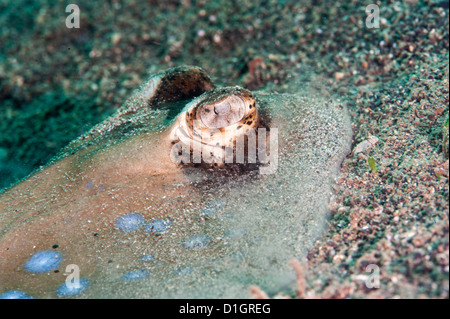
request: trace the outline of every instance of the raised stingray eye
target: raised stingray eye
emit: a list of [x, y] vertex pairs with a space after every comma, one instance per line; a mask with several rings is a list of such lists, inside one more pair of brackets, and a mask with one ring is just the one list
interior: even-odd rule
[[210, 155], [210, 160], [206, 162], [215, 166], [220, 166], [220, 162], [223, 161], [223, 154], [228, 152], [235, 153], [237, 149], [237, 141], [248, 141], [255, 142], [258, 127], [260, 126], [258, 114], [254, 97], [249, 91], [239, 87], [227, 87], [223, 88], [219, 88], [206, 92], [186, 105], [185, 110], [180, 116], [171, 134], [171, 138], [174, 143], [182, 142], [182, 148], [190, 148], [194, 154], [199, 154], [201, 149], [202, 159], [204, 159], [204, 154]]
[[231, 95], [226, 97], [222, 100], [214, 103], [204, 105], [199, 111], [201, 120], [203, 124], [207, 127], [212, 128], [221, 128], [229, 126], [241, 120], [244, 116], [247, 109], [245, 101], [239, 96], [235, 95]]

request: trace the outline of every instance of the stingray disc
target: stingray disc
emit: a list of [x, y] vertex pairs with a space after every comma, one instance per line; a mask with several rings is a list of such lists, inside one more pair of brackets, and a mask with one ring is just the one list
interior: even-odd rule
[[[348, 152], [351, 138], [351, 127], [344, 107], [335, 101], [322, 99], [299, 93], [283, 94], [264, 92], [251, 92], [239, 87], [216, 88], [203, 70], [196, 67], [179, 67], [158, 73], [145, 82], [115, 114], [72, 143], [48, 165], [0, 195], [0, 296], [28, 296], [44, 298], [67, 297], [93, 298], [154, 297], [225, 297], [230, 298], [249, 297], [249, 286], [255, 283], [271, 294], [287, 289], [295, 283], [293, 272], [287, 265], [292, 257], [301, 258], [323, 229], [326, 220], [330, 185], [344, 156]], [[67, 279], [81, 279], [76, 287], [67, 284]]]

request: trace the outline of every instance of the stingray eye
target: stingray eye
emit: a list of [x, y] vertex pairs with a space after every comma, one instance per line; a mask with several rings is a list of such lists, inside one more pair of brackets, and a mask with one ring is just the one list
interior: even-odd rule
[[[259, 125], [255, 99], [251, 93], [243, 88], [235, 87], [227, 87], [215, 89], [205, 93], [196, 99], [191, 105], [187, 111], [186, 126], [190, 136], [194, 137], [202, 135], [202, 144], [207, 144], [221, 146], [228, 146], [232, 142], [247, 129], [251, 128], [255, 128]], [[224, 134], [228, 135], [226, 141]]]
[[211, 128], [221, 128], [229, 126], [236, 123], [241, 120], [248, 111], [248, 107], [244, 100], [240, 96], [236, 95], [231, 95], [226, 97], [222, 100], [217, 102], [205, 105], [200, 108], [199, 112], [200, 118], [202, 122], [206, 127]]
[[227, 87], [223, 88], [218, 88], [205, 93], [194, 101], [188, 111], [189, 116], [188, 121], [188, 126], [192, 126], [192, 121], [199, 121], [203, 130], [222, 130], [227, 129], [232, 133], [239, 128], [247, 124], [251, 127], [255, 127], [259, 124], [255, 100], [252, 94], [248, 91], [239, 87]]
[[245, 141], [245, 146], [248, 140], [253, 144], [256, 138], [257, 129], [260, 125], [256, 106], [256, 102], [252, 94], [248, 91], [239, 87], [227, 87], [223, 88], [219, 88], [206, 92], [192, 101], [185, 107], [184, 111], [180, 116], [171, 135], [171, 138], [174, 144], [180, 141], [183, 145], [184, 149], [189, 148], [194, 150], [192, 154], [196, 154], [196, 150], [201, 150], [202, 159], [205, 159], [205, 154], [213, 158], [206, 162], [217, 166], [223, 158], [222, 154], [227, 152], [236, 153], [237, 147], [237, 141]]

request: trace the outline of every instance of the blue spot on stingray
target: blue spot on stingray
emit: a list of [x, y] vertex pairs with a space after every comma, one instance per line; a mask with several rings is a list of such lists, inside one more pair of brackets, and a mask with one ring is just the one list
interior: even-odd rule
[[191, 267], [185, 266], [183, 267], [177, 268], [174, 272], [176, 275], [183, 276], [187, 275], [193, 272], [194, 269]]
[[73, 296], [79, 294], [83, 291], [90, 286], [90, 284], [88, 280], [83, 278], [81, 278], [78, 283], [77, 285], [76, 282], [72, 282], [68, 285], [66, 282], [59, 287], [56, 292], [58, 296], [63, 297]]
[[188, 249], [198, 250], [203, 248], [209, 245], [210, 241], [209, 237], [207, 235], [201, 234], [200, 235], [196, 235], [187, 239], [184, 243], [184, 247]]
[[152, 233], [156, 235], [160, 235], [169, 229], [172, 223], [170, 220], [163, 220], [159, 219], [161, 220], [155, 220], [147, 224], [145, 228], [145, 232]]
[[41, 251], [36, 253], [29, 259], [25, 265], [25, 269], [31, 272], [41, 273], [50, 271], [58, 267], [59, 267], [62, 256], [59, 252], [51, 251]]
[[24, 292], [20, 291], [7, 291], [0, 295], [0, 299], [35, 299]]
[[125, 215], [124, 215], [117, 218], [116, 223], [116, 227], [120, 230], [124, 232], [126, 232], [133, 231], [138, 229], [143, 225], [145, 220], [144, 219], [140, 214], [136, 213], [130, 213]]
[[88, 189], [92, 187], [94, 185], [92, 184], [94, 183], [90, 182], [86, 184], [86, 188]]
[[143, 279], [149, 276], [150, 274], [149, 270], [141, 269], [139, 270], [134, 270], [127, 273], [122, 276], [122, 279], [126, 281], [134, 281]]
[[225, 205], [225, 201], [222, 199], [213, 199], [215, 200], [211, 200], [207, 207], [205, 208], [200, 211], [200, 215], [206, 216], [206, 217], [214, 215], [220, 212], [220, 211], [223, 207]]
[[155, 256], [153, 255], [147, 255], [145, 254], [141, 257], [141, 261], [146, 262], [153, 262], [155, 260]]

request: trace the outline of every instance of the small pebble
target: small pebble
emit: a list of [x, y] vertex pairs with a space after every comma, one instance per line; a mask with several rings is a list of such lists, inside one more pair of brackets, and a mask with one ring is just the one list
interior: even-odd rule
[[201, 29], [200, 28], [197, 32], [197, 36], [200, 37], [204, 37], [206, 34], [205, 30]]
[[371, 149], [378, 144], [379, 140], [377, 137], [373, 136], [372, 136], [368, 138], [368, 139], [361, 142], [354, 148], [353, 153], [353, 154], [357, 155], [356, 154], [369, 151]]

